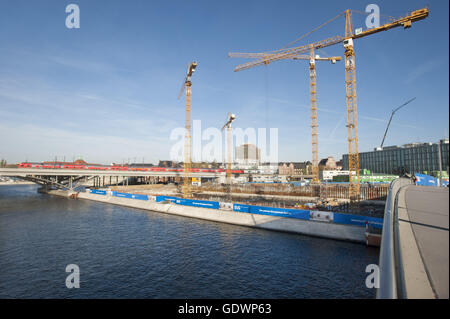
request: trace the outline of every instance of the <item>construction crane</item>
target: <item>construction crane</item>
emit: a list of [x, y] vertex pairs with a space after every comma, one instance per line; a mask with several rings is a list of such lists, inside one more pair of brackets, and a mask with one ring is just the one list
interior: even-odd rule
[[[336, 62], [341, 60], [341, 57], [337, 57], [323, 58], [314, 55], [314, 50], [313, 46], [310, 50], [309, 64], [310, 82], [310, 100], [311, 112], [312, 148], [312, 174], [313, 176], [312, 183], [317, 184], [319, 183], [319, 169], [318, 162], [319, 164], [318, 153], [318, 132], [317, 109], [317, 89], [316, 74], [315, 61], [331, 61], [334, 65]], [[295, 60], [304, 58], [298, 57], [292, 58]]]
[[[318, 156], [318, 138], [317, 105], [317, 89], [316, 72], [315, 61], [329, 61], [333, 64], [342, 59], [342, 58], [338, 56], [325, 58], [315, 55], [314, 47], [310, 47], [310, 55], [305, 55], [287, 56], [286, 59], [301, 60], [309, 60], [310, 93], [311, 114], [312, 146], [312, 174], [313, 176], [312, 183], [319, 183], [319, 169], [318, 165], [319, 161]], [[257, 53], [230, 53], [229, 57], [250, 58], [259, 58], [263, 57], [267, 58], [271, 54]], [[237, 68], [236, 68], [235, 72], [242, 70]]]
[[184, 161], [184, 175], [183, 198], [192, 198], [191, 187], [191, 180], [190, 176], [191, 166], [191, 126], [190, 122], [191, 104], [191, 77], [195, 70], [197, 66], [197, 62], [193, 61], [188, 65], [187, 74], [183, 83], [180, 91], [178, 97], [179, 100], [185, 89], [186, 101], [186, 111], [185, 132]]
[[358, 136], [357, 117], [356, 90], [355, 67], [355, 54], [353, 44], [353, 40], [401, 26], [405, 28], [411, 27], [412, 23], [426, 18], [429, 14], [428, 8], [424, 8], [414, 11], [402, 18], [396, 19], [389, 23], [384, 24], [378, 27], [366, 30], [358, 29], [353, 34], [352, 25], [352, 10], [347, 10], [319, 27], [319, 28], [345, 14], [346, 19], [345, 24], [345, 36], [335, 36], [314, 43], [260, 54], [255, 60], [236, 66], [235, 71], [247, 69], [259, 65], [266, 65], [274, 61], [291, 58], [306, 53], [312, 49], [310, 48], [319, 49], [331, 46], [339, 43], [343, 43], [345, 50], [345, 75], [346, 90], [348, 145], [349, 152], [348, 156], [349, 160], [349, 195], [351, 203], [359, 203], [360, 197], [359, 170]]
[[411, 99], [403, 104], [392, 111], [391, 115], [386, 128], [382, 141], [380, 147], [380, 149], [382, 149], [385, 139], [386, 136], [392, 119], [394, 114], [400, 109], [405, 106], [411, 102], [416, 99], [415, 97]]
[[222, 132], [226, 127], [227, 131], [227, 163], [226, 176], [227, 184], [231, 186], [231, 173], [232, 153], [232, 123], [236, 118], [235, 114], [230, 114], [232, 113], [228, 112], [227, 119], [227, 121], [222, 128]]

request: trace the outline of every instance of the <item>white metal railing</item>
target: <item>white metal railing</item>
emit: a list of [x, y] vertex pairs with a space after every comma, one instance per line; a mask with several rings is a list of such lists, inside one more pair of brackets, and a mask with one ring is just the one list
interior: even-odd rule
[[389, 188], [389, 192], [387, 196], [385, 208], [382, 237], [380, 249], [379, 265], [380, 273], [380, 285], [377, 294], [377, 299], [397, 299], [399, 296], [397, 284], [398, 276], [396, 269], [396, 249], [397, 245], [396, 240], [398, 240], [395, 233], [395, 227], [397, 219], [396, 208], [396, 198], [400, 189], [404, 186], [412, 184], [411, 178], [400, 178], [391, 182]]

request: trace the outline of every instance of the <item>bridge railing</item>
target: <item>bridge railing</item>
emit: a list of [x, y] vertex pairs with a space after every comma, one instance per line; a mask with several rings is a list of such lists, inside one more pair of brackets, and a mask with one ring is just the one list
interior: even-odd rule
[[412, 184], [411, 180], [407, 178], [400, 178], [391, 182], [386, 201], [384, 217], [382, 239], [381, 241], [379, 263], [380, 275], [380, 285], [377, 294], [377, 298], [382, 299], [396, 299], [400, 297], [399, 288], [397, 284], [398, 276], [396, 269], [396, 259], [398, 256], [397, 239], [395, 235], [397, 219], [396, 207], [397, 199], [397, 195], [400, 189], [404, 186]]

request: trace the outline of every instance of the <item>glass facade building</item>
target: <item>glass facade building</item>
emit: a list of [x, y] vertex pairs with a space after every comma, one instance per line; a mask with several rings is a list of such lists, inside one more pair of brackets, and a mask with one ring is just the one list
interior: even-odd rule
[[[439, 146], [441, 149], [442, 167], [442, 171], [449, 172], [449, 139], [439, 141], [441, 143], [416, 143], [406, 144], [402, 146], [392, 146], [375, 149], [373, 152], [365, 152], [359, 153], [359, 157], [360, 169], [368, 169], [373, 173], [392, 174], [399, 175], [403, 173], [425, 173], [430, 174], [431, 172], [440, 170], [439, 161]], [[343, 169], [348, 171], [348, 153], [343, 156]]]

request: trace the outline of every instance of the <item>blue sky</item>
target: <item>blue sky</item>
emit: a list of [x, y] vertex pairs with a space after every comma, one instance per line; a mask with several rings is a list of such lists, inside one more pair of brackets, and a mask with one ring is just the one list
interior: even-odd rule
[[[202, 120], [202, 128], [214, 127], [221, 128], [229, 110], [238, 115], [234, 126], [242, 128], [278, 127], [280, 161], [302, 161], [311, 159], [308, 61], [281, 61], [239, 72], [233, 72], [234, 66], [248, 60], [227, 58], [227, 52], [261, 52], [280, 48], [348, 8], [363, 11], [368, 4], [377, 3], [383, 15], [398, 17], [429, 4], [430, 14], [428, 18], [413, 24], [411, 29], [398, 28], [355, 41], [358, 114], [360, 151], [369, 151], [380, 144], [391, 110], [415, 96], [415, 101], [396, 113], [384, 145], [436, 141], [449, 134], [449, 82], [448, 1], [314, 1], [103, 1], [99, 0], [41, 1], [1, 0], [0, 6], [0, 157], [12, 162], [49, 160], [56, 156], [70, 160], [81, 155], [86, 161], [105, 163], [132, 160], [151, 162], [169, 158], [169, 150], [175, 142], [169, 139], [172, 129], [184, 126], [185, 107], [184, 99], [176, 100], [189, 62], [196, 60], [199, 65], [193, 78], [192, 97], [192, 119]], [[333, 156], [338, 159], [347, 152], [346, 107], [343, 63], [320, 62], [317, 67], [319, 138], [319, 158]], [[295, 45], [301, 45], [344, 33], [345, 21], [342, 17]], [[80, 5], [81, 29], [67, 29], [65, 7], [71, 3]], [[343, 55], [344, 51], [340, 44], [316, 52], [322, 56]], [[364, 15], [354, 14], [354, 28], [364, 27]]]

